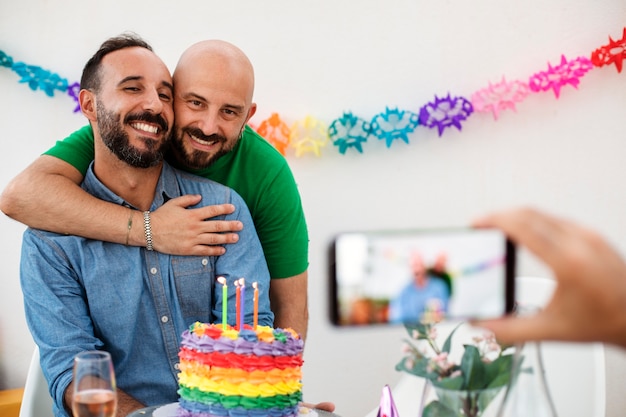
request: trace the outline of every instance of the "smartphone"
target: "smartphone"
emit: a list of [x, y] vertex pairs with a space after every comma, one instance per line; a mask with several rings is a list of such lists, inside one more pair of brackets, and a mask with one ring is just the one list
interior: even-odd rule
[[515, 275], [516, 247], [501, 231], [493, 229], [451, 228], [434, 230], [368, 231], [339, 233], [329, 245], [330, 287], [330, 319], [333, 324], [339, 326], [349, 326], [423, 322], [425, 320], [462, 319], [481, 319], [501, 317], [513, 311], [515, 300]]

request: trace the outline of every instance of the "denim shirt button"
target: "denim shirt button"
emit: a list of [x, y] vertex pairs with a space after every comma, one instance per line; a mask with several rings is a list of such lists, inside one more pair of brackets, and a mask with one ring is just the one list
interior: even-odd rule
[[155, 275], [157, 272], [157, 268], [153, 267], [150, 269], [150, 273], [153, 275]]
[[203, 258], [201, 262], [203, 266], [209, 265], [208, 264], [208, 259], [204, 258]]
[[161, 320], [163, 323], [167, 323], [169, 320], [170, 319], [166, 316], [162, 316], [161, 319]]
[[180, 367], [179, 363], [175, 363], [174, 366], [175, 369], [178, 370], [180, 369]]

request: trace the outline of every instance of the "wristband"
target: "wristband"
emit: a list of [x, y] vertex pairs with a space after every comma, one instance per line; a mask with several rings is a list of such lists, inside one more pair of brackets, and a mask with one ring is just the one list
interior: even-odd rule
[[146, 241], [146, 249], [150, 251], [153, 251], [153, 244], [151, 227], [150, 218], [150, 211], [145, 211], [143, 212], [144, 222], [144, 229]]

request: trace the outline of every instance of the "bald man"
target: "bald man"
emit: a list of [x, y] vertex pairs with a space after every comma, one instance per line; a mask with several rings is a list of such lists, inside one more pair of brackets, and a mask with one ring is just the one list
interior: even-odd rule
[[[256, 104], [252, 102], [254, 87], [254, 73], [252, 63], [238, 47], [224, 41], [210, 40], [194, 44], [183, 53], [174, 71], [175, 119], [172, 145], [166, 158], [172, 165], [231, 187], [241, 195], [248, 206], [261, 243], [271, 276], [270, 292], [271, 308], [275, 315], [274, 327], [291, 327], [306, 338], [308, 319], [307, 295], [308, 235], [300, 197], [291, 171], [283, 156], [246, 124], [256, 111]], [[0, 196], [0, 209], [7, 215], [33, 228], [135, 246], [148, 246], [141, 212], [135, 211], [130, 215], [127, 209], [97, 199], [82, 190], [79, 186], [93, 157], [93, 131], [87, 126], [59, 142], [12, 180]], [[186, 195], [171, 200], [151, 214], [152, 243], [154, 250], [175, 255], [222, 255], [231, 244], [236, 244], [241, 222], [218, 220], [235, 209], [229, 204], [186, 209], [200, 201], [199, 195]]]
[[[233, 150], [243, 133], [245, 123], [256, 111], [256, 104], [251, 101], [254, 88], [254, 74], [252, 65], [248, 59], [238, 48], [226, 42], [213, 40], [200, 42], [191, 46], [182, 55], [174, 72], [176, 123], [175, 140], [172, 151], [177, 161], [192, 169], [202, 169], [210, 165], [219, 158]], [[207, 69], [211, 70], [208, 78]]]

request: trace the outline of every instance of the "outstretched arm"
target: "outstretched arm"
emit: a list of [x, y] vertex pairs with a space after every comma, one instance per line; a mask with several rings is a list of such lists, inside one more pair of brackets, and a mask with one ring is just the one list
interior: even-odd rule
[[[79, 185], [83, 178], [82, 174], [71, 165], [55, 157], [42, 155], [10, 182], [0, 196], [0, 209], [8, 216], [31, 227], [61, 233], [81, 236], [93, 239], [137, 246], [146, 246], [142, 213], [124, 207], [99, 200], [81, 189]], [[223, 233], [241, 230], [241, 223], [236, 221], [204, 221], [215, 216], [233, 212], [233, 205], [208, 206], [196, 209], [185, 208], [200, 201], [200, 196], [189, 195], [170, 200], [151, 215], [154, 249], [162, 252], [179, 255], [193, 255], [210, 256], [223, 254], [224, 248], [218, 245], [237, 242], [237, 233]]]
[[[108, 204], [86, 193], [78, 186], [83, 178], [82, 174], [71, 165], [57, 158], [43, 155], [36, 160], [9, 183], [0, 197], [0, 209], [8, 216], [31, 227], [67, 234], [79, 235], [88, 233], [91, 223], [96, 234], [90, 232], [88, 237], [103, 239], [107, 235], [112, 240], [124, 241], [126, 233], [121, 207], [119, 213], [115, 210], [107, 211]], [[116, 220], [122, 221], [115, 228]], [[116, 219], [116, 213], [121, 216]]]
[[557, 284], [554, 294], [545, 309], [530, 317], [511, 317], [473, 323], [491, 329], [501, 341], [511, 343], [544, 340], [577, 341], [583, 342], [595, 341], [609, 343], [626, 348], [626, 264], [617, 252], [597, 233], [575, 224], [531, 209], [517, 209], [491, 215], [476, 222], [476, 227], [495, 227], [501, 229], [515, 242], [526, 247], [548, 265], [553, 271]]

